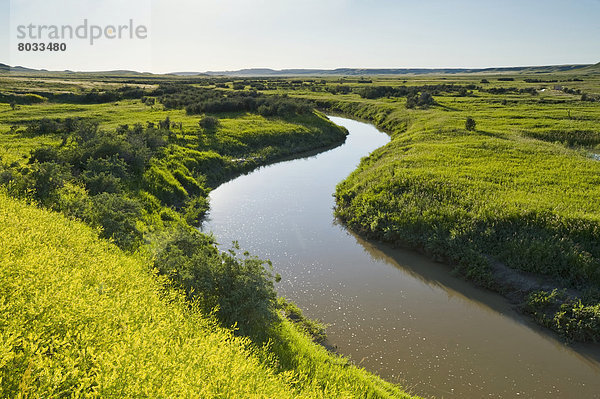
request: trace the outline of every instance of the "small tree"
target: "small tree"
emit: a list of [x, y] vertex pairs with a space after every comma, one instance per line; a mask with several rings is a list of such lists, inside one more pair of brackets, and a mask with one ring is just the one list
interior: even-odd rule
[[219, 120], [217, 118], [210, 116], [204, 116], [199, 122], [199, 127], [206, 131], [214, 131], [219, 124]]
[[14, 101], [10, 103], [10, 106], [12, 110], [15, 110], [16, 108], [16, 104]]
[[467, 117], [465, 125], [466, 130], [470, 131], [474, 131], [476, 127], [476, 122], [473, 118], [469, 117]]
[[166, 120], [160, 121], [158, 122], [159, 126], [160, 129], [165, 130], [170, 130], [171, 124], [171, 122], [169, 116], [168, 116], [164, 119]]
[[426, 108], [431, 105], [435, 105], [435, 101], [431, 93], [427, 92], [422, 92], [419, 97], [418, 100], [418, 105], [422, 107]]

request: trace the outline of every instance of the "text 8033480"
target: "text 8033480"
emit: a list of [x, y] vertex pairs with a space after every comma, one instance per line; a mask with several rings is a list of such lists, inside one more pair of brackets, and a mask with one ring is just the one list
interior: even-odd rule
[[67, 48], [66, 43], [52, 42], [39, 42], [41, 43], [35, 42], [31, 43], [27, 42], [20, 42], [17, 46], [18, 51], [66, 51]]

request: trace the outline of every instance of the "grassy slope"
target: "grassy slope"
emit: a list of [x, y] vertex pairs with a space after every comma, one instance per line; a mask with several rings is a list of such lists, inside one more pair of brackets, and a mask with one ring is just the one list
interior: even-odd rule
[[288, 357], [279, 361], [270, 352], [255, 348], [245, 339], [234, 337], [231, 332], [215, 325], [210, 319], [185, 304], [183, 298], [149, 272], [146, 258], [140, 255], [128, 255], [97, 237], [97, 233], [83, 224], [10, 198], [0, 193], [0, 236], [3, 244], [0, 248], [0, 326], [0, 397], [98, 396], [103, 397], [262, 397], [266, 398], [335, 397], [363, 397], [367, 398], [406, 397], [399, 389], [331, 355], [286, 323], [282, 324], [282, 341], [277, 352]]
[[[101, 396], [199, 397], [358, 397], [371, 398], [408, 397], [399, 388], [349, 364], [348, 360], [334, 356], [314, 343], [286, 319], [272, 327], [270, 347], [257, 349], [249, 340], [237, 338], [197, 310], [189, 311], [181, 296], [163, 285], [164, 280], [150, 274], [151, 261], [137, 255], [127, 255], [97, 238], [89, 228], [46, 211], [38, 210], [0, 195], [1, 218], [15, 223], [3, 223], [1, 263], [6, 266], [0, 279], [0, 291], [5, 298], [0, 332], [3, 340], [0, 368], [2, 396], [16, 396], [17, 391], [31, 397], [95, 393]], [[346, 133], [318, 114], [282, 119], [246, 114], [218, 114], [220, 124], [216, 132], [202, 132], [197, 125], [199, 116], [189, 117], [182, 111], [163, 111], [160, 106], [151, 107], [127, 99], [118, 103], [90, 105], [46, 103], [20, 106], [14, 111], [6, 104], [0, 104], [0, 148], [3, 161], [26, 163], [31, 150], [47, 144], [58, 145], [61, 139], [53, 135], [27, 137], [23, 131], [11, 133], [11, 127], [44, 117], [53, 118], [79, 117], [100, 120], [102, 129], [111, 130], [122, 124], [157, 122], [167, 117], [183, 126], [176, 128], [168, 146], [151, 161], [151, 167], [166, 176], [164, 189], [198, 196], [188, 191], [191, 186], [215, 185], [229, 176], [288, 155], [340, 142]], [[147, 205], [143, 222], [146, 241], [161, 241], [161, 231], [183, 222], [177, 213], [144, 191], [132, 187], [131, 195], [139, 195]], [[104, 87], [95, 82], [60, 82], [49, 80], [16, 81], [4, 88], [55, 91], [83, 87]]]
[[[206, 141], [202, 142], [198, 140], [200, 115], [186, 115], [185, 110], [174, 110], [164, 111], [162, 105], [148, 106], [143, 104], [138, 100], [124, 100], [116, 103], [96, 104], [77, 104], [45, 103], [30, 105], [21, 105], [15, 110], [11, 110], [9, 104], [0, 103], [0, 158], [11, 162], [29, 154], [30, 149], [45, 144], [58, 144], [61, 140], [51, 135], [29, 137], [11, 131], [11, 126], [21, 126], [29, 121], [45, 118], [83, 118], [100, 121], [102, 129], [111, 130], [123, 124], [133, 125], [138, 122], [144, 125], [149, 121], [155, 123], [169, 117], [172, 122], [181, 123], [182, 127], [174, 129], [174, 133], [187, 145], [220, 144], [224, 147], [228, 143], [214, 143]], [[287, 121], [277, 118], [266, 118], [256, 115], [244, 114], [219, 115], [221, 125], [214, 135], [235, 144], [245, 144], [246, 140], [257, 142], [266, 137], [284, 135], [291, 136], [317, 132], [323, 125], [316, 119], [309, 116]]]
[[[553, 90], [554, 84], [525, 84], [519, 77], [513, 82], [492, 81], [491, 87], [547, 87], [537, 97], [526, 94], [494, 95], [477, 91], [471, 96], [440, 95], [435, 98], [439, 105], [426, 109], [407, 110], [402, 99], [365, 100], [354, 94], [336, 96], [324, 93], [297, 93], [319, 100], [324, 107], [349, 115], [369, 120], [392, 134], [392, 141], [362, 161], [357, 170], [337, 188], [337, 214], [353, 228], [371, 237], [402, 245], [420, 248], [434, 257], [451, 261], [470, 277], [484, 284], [502, 289], [501, 282], [493, 279], [490, 257], [514, 269], [546, 276], [556, 288], [580, 288], [580, 298], [553, 296], [545, 303], [529, 303], [528, 309], [543, 323], [573, 338], [584, 340], [600, 340], [600, 309], [598, 291], [600, 284], [600, 205], [595, 199], [600, 196], [600, 163], [592, 159], [589, 153], [597, 150], [600, 139], [597, 127], [600, 122], [600, 103], [580, 102], [580, 97]], [[562, 83], [568, 86], [578, 87], [589, 93], [597, 93], [598, 79], [587, 79], [583, 82]], [[467, 132], [464, 127], [467, 116], [473, 117], [477, 123], [476, 132]], [[436, 84], [435, 77], [425, 81], [411, 81], [407, 84]], [[480, 83], [477, 79], [458, 79], [458, 83]], [[451, 83], [452, 79], [443, 78], [436, 83]], [[580, 143], [588, 144], [586, 148], [568, 146]]]
[[[100, 122], [100, 130], [111, 131], [124, 124], [132, 126], [138, 122], [144, 126], [147, 122], [158, 123], [167, 117], [178, 126], [172, 129], [173, 136], [161, 153], [151, 161], [150, 171], [144, 176], [154, 182], [140, 182], [139, 187], [131, 187], [133, 196], [143, 198], [144, 202], [155, 208], [144, 223], [143, 231], [152, 231], [164, 224], [156, 214], [170, 214], [169, 218], [179, 219], [170, 208], [170, 203], [156, 205], [156, 201], [145, 192], [159, 177], [161, 187], [151, 191], [152, 196], [172, 196], [174, 192], [181, 201], [187, 201], [199, 196], [205, 197], [210, 189], [235, 175], [284, 157], [341, 143], [344, 139], [346, 132], [329, 121], [320, 113], [282, 118], [240, 113], [218, 114], [219, 126], [214, 132], [206, 132], [198, 127], [199, 115], [189, 116], [182, 110], [163, 110], [162, 105], [148, 106], [137, 100], [124, 100], [115, 103], [97, 104], [68, 104], [47, 102], [30, 105], [20, 105], [13, 111], [9, 104], [0, 103], [0, 162], [7, 164], [15, 162], [26, 163], [32, 150], [46, 145], [59, 146], [61, 139], [57, 134], [29, 135], [24, 128], [31, 121], [46, 118], [54, 119], [81, 118]], [[34, 89], [41, 81], [12, 80], [8, 83], [0, 80], [6, 90]], [[63, 90], [62, 83], [48, 78], [40, 88], [50, 92]], [[75, 92], [81, 88], [104, 87], [105, 85], [93, 82], [82, 83], [76, 80], [68, 88]]]

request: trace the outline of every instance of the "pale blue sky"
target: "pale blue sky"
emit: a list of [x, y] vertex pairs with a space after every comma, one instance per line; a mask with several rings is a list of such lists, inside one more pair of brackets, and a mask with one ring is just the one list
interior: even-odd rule
[[[426, 0], [420, 1], [362, 0], [128, 0], [0, 0], [0, 62], [39, 68], [85, 70], [130, 69], [157, 72], [223, 70], [258, 67], [280, 68], [326, 68], [349, 67], [380, 68], [433, 67], [480, 67], [580, 63], [600, 62], [600, 0], [548, 0], [456, 1]], [[92, 46], [83, 40], [67, 40], [68, 51], [58, 54], [17, 52], [16, 24], [81, 24], [84, 18], [99, 25], [126, 23], [130, 18], [149, 27], [149, 37], [144, 40], [101, 40]]]

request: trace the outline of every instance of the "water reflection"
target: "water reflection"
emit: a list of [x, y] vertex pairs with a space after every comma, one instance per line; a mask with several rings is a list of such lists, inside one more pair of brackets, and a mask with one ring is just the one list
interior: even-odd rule
[[[347, 231], [373, 260], [384, 262], [398, 268], [425, 283], [445, 291], [449, 300], [454, 299], [463, 300], [476, 305], [486, 312], [496, 312], [512, 318], [515, 322], [520, 323], [531, 329], [536, 333], [544, 335], [561, 350], [574, 351], [600, 373], [600, 345], [590, 344], [568, 343], [552, 332], [537, 325], [529, 318], [525, 317], [516, 311], [513, 305], [495, 293], [477, 287], [459, 278], [453, 278], [451, 266], [435, 262], [412, 250], [394, 248], [384, 243], [366, 240], [352, 231]], [[339, 224], [336, 219], [334, 224]]]

